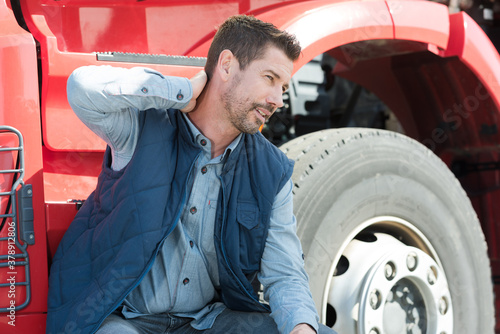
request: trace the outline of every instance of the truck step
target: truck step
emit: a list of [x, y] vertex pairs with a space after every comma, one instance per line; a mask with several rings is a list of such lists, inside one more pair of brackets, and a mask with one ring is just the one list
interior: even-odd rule
[[98, 52], [96, 55], [98, 61], [111, 61], [118, 62], [141, 63], [156, 64], [169, 65], [188, 66], [192, 66], [203, 67], [206, 62], [206, 57], [198, 57], [176, 56], [157, 54], [124, 53], [120, 52]]

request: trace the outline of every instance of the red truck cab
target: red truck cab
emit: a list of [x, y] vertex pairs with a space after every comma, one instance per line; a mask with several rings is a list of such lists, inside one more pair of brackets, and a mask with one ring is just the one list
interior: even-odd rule
[[[3, 0], [0, 4], [0, 243], [0, 331], [7, 333], [44, 333], [49, 269], [57, 246], [81, 204], [95, 187], [106, 145], [77, 119], [66, 100], [66, 80], [73, 70], [83, 65], [148, 66], [168, 75], [190, 77], [201, 69], [217, 25], [233, 14], [248, 13], [297, 35], [303, 49], [284, 107], [263, 131], [272, 140], [289, 143], [281, 148], [297, 161], [294, 175], [298, 232], [303, 244], [313, 294], [321, 320], [341, 333], [385, 333], [383, 321], [399, 282], [423, 295], [418, 309], [427, 319], [420, 329], [438, 333], [493, 333], [495, 318], [493, 300], [500, 272], [499, 223], [500, 158], [498, 151], [500, 140], [500, 55], [486, 34], [466, 12], [451, 12], [448, 6], [427, 1], [241, 0], [176, 1], [146, 0]], [[361, 115], [359, 97], [375, 95], [382, 108], [382, 125], [353, 130], [363, 124], [354, 115]], [[350, 190], [378, 188], [369, 181], [381, 177], [384, 186], [355, 206], [358, 196], [350, 197], [351, 209], [341, 203]], [[352, 171], [362, 165], [362, 154], [374, 169], [344, 175], [334, 161], [354, 164]], [[330, 90], [344, 82], [345, 103], [337, 107], [334, 102], [342, 92]], [[416, 258], [428, 263], [431, 273], [411, 269]], [[433, 292], [434, 281], [444, 276], [442, 292]], [[353, 293], [357, 298], [342, 296], [337, 287]], [[364, 204], [371, 214], [356, 216]], [[405, 328], [418, 321], [402, 317]], [[366, 250], [376, 255], [369, 259], [359, 255]], [[379, 283], [372, 272], [387, 277]], [[407, 258], [397, 258], [397, 252], [408, 252]], [[450, 214], [440, 214], [440, 202]], [[349, 273], [351, 280], [341, 279], [341, 273]], [[381, 164], [398, 166], [391, 171]], [[378, 253], [389, 246], [391, 253]], [[380, 146], [378, 157], [370, 156]], [[339, 180], [353, 180], [343, 186]], [[397, 201], [407, 195], [407, 203]], [[381, 302], [369, 303], [373, 296]], [[432, 188], [442, 180], [439, 190]], [[322, 179], [329, 174], [336, 179]], [[389, 124], [395, 118], [397, 127]]]

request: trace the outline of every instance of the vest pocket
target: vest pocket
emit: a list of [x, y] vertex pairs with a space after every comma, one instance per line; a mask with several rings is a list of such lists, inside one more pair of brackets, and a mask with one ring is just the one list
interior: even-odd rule
[[238, 202], [237, 213], [237, 219], [238, 223], [245, 227], [246, 229], [250, 230], [256, 227], [259, 223], [259, 216], [258, 205], [251, 203], [246, 203]]
[[237, 220], [240, 227], [239, 232], [240, 243], [239, 246], [241, 268], [245, 274], [259, 270], [260, 261], [261, 259], [264, 240], [265, 230], [260, 222], [260, 213], [258, 207], [255, 203], [242, 202], [238, 202], [237, 213]]

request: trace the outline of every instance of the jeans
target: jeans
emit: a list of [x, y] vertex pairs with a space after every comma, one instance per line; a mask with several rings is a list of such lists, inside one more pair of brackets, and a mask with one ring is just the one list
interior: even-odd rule
[[[130, 319], [124, 319], [118, 311], [107, 317], [99, 329], [96, 334], [157, 334], [161, 333], [178, 334], [257, 334], [278, 334], [278, 329], [275, 322], [268, 313], [255, 313], [234, 311], [226, 309], [217, 317], [212, 328], [205, 330], [197, 330], [190, 326], [191, 318], [185, 318], [175, 317], [168, 314], [156, 314]], [[319, 330], [319, 334], [336, 334], [336, 332], [332, 329], [320, 324]]]

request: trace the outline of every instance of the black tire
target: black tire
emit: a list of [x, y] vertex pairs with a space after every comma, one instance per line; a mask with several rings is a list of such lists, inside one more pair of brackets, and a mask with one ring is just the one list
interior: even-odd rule
[[[352, 247], [354, 241], [370, 242], [382, 234], [402, 243], [394, 249], [413, 247], [429, 255], [445, 275], [451, 297], [450, 305], [445, 297], [436, 308], [432, 301], [427, 304], [428, 312], [446, 311], [448, 305], [452, 311], [453, 333], [479, 333], [486, 334], [494, 332], [494, 307], [490, 268], [486, 243], [477, 217], [467, 196], [454, 176], [443, 162], [424, 146], [406, 136], [383, 130], [348, 128], [326, 130], [299, 137], [280, 147], [290, 158], [296, 161], [293, 177], [294, 185], [294, 210], [298, 223], [297, 232], [301, 240], [305, 256], [305, 265], [310, 277], [311, 292], [316, 303], [321, 320], [343, 334], [371, 333], [371, 329], [359, 324], [359, 319], [343, 319], [347, 314], [357, 318], [355, 310], [342, 310], [348, 305], [332, 305], [332, 278], [360, 268], [372, 268], [376, 263], [362, 263], [372, 261], [367, 254], [364, 259], [358, 255], [356, 264], [347, 255], [347, 247]], [[368, 298], [362, 288], [349, 298], [357, 300], [358, 305]], [[427, 333], [436, 333], [431, 329], [432, 314], [427, 314]], [[388, 331], [377, 328], [374, 332], [384, 333]], [[382, 240], [376, 249], [385, 248]]]

